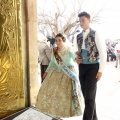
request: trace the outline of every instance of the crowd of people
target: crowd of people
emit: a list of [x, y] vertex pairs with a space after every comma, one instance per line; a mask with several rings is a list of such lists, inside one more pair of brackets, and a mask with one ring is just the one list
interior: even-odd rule
[[106, 46], [107, 50], [107, 62], [114, 61], [116, 61], [115, 66], [116, 68], [120, 66], [120, 39], [118, 39], [116, 43], [108, 43], [110, 42], [106, 43], [107, 48]]
[[106, 44], [107, 46], [107, 62], [112, 61], [116, 61], [115, 48], [116, 44], [111, 43], [113, 44], [111, 44], [110, 43]]

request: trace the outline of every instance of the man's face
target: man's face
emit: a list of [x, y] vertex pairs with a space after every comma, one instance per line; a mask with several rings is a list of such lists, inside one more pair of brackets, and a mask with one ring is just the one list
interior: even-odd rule
[[81, 28], [83, 28], [85, 30], [89, 28], [90, 20], [91, 19], [86, 18], [88, 17], [83, 16], [79, 18]]

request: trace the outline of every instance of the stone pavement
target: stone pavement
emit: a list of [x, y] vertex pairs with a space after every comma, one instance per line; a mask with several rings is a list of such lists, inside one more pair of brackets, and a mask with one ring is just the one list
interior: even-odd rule
[[[105, 70], [103, 75], [101, 79], [98, 83], [98, 87], [96, 99], [97, 107], [98, 120], [120, 120], [120, 81], [119, 83], [120, 79], [120, 68], [116, 68], [114, 67], [115, 63], [116, 62], [108, 62]], [[82, 118], [80, 117], [74, 117], [65, 119], [63, 120], [82, 120]]]

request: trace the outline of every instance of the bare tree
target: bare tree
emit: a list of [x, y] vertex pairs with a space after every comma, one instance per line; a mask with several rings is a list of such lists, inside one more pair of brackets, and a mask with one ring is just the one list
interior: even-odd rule
[[[52, 36], [55, 36], [58, 32], [59, 34], [59, 32], [64, 34], [68, 36], [74, 35], [76, 31], [79, 27], [79, 23], [77, 15], [78, 15], [78, 14], [81, 10], [82, 6], [85, 1], [86, 0], [75, 0], [71, 1], [72, 6], [71, 9], [70, 13], [66, 15], [67, 7], [67, 6], [64, 0], [61, 0], [63, 8], [62, 11], [60, 8], [58, 4], [57, 0], [54, 0], [55, 8], [55, 12], [53, 13], [46, 13], [45, 8], [44, 10], [40, 10], [38, 14], [38, 24], [41, 28], [42, 25], [44, 29], [45, 30], [49, 33], [48, 31], [51, 31]], [[101, 22], [100, 21], [100, 17], [99, 14], [101, 13], [102, 9], [96, 13], [93, 14], [92, 18], [92, 22], [97, 23]]]

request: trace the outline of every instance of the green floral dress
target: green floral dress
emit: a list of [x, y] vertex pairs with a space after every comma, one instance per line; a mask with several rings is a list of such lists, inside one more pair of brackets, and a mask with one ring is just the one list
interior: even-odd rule
[[[52, 53], [51, 60], [51, 61], [46, 71], [48, 74], [44, 80], [44, 81], [40, 88], [37, 99], [36, 103], [36, 107], [39, 111], [49, 115], [56, 118], [62, 118], [76, 116], [80, 116], [82, 113], [81, 100], [81, 96], [79, 92], [81, 88], [78, 85], [78, 84], [62, 71], [60, 67], [57, 63], [55, 58], [53, 54]], [[75, 65], [76, 65], [74, 52], [73, 51], [71, 47], [65, 46], [65, 48], [57, 53], [61, 56], [62, 60], [67, 67], [68, 65], [68, 68], [74, 72], [75, 72]]]

